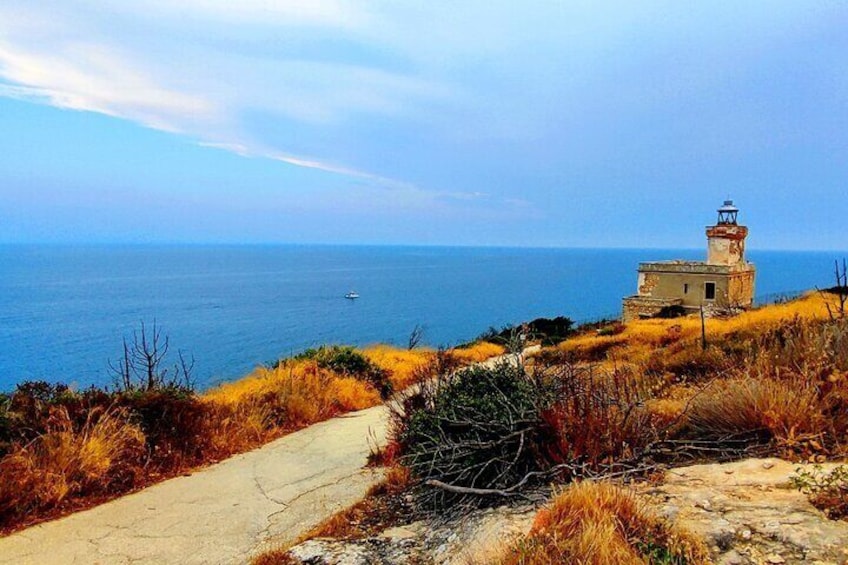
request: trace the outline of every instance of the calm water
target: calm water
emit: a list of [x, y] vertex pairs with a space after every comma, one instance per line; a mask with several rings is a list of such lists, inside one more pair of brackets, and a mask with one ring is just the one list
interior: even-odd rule
[[[120, 356], [122, 336], [130, 336], [140, 320], [156, 320], [176, 347], [196, 357], [195, 377], [201, 387], [241, 376], [256, 366], [322, 343], [370, 344], [378, 341], [403, 345], [416, 323], [425, 327], [424, 341], [432, 345], [447, 345], [471, 339], [488, 328], [544, 316], [566, 315], [578, 321], [618, 315], [622, 296], [634, 293], [638, 261], [680, 258], [701, 259], [705, 251], [369, 247], [287, 246], [0, 246], [0, 390], [7, 390], [23, 379], [61, 380], [82, 386], [111, 383], [107, 362]], [[763, 295], [831, 285], [832, 261], [843, 253], [752, 252], [749, 257], [758, 267], [757, 295]], [[353, 288], [362, 296], [353, 302], [342, 297]]]

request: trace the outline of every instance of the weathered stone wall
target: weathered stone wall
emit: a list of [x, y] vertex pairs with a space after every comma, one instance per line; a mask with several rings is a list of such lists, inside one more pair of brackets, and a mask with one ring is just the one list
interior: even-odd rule
[[[623, 299], [623, 319], [629, 320], [656, 314], [665, 305], [657, 301], [675, 300], [688, 309], [699, 309], [702, 305], [718, 308], [747, 307], [753, 304], [755, 271], [753, 265], [746, 263], [744, 258], [745, 242], [748, 230], [745, 226], [724, 224], [707, 227], [708, 249], [707, 262], [685, 261], [672, 261], [640, 263], [636, 296]], [[715, 296], [707, 300], [707, 283], [715, 284]]]
[[[634, 319], [656, 314], [663, 305], [656, 301], [675, 301], [686, 308], [697, 309], [703, 304], [720, 308], [735, 307], [747, 307], [753, 304], [755, 271], [753, 265], [748, 264], [731, 267], [710, 265], [702, 263], [644, 263], [640, 267], [637, 297], [626, 298], [623, 305], [624, 319]], [[706, 285], [709, 281], [715, 284], [715, 299], [706, 300]]]
[[719, 225], [706, 228], [706, 232], [708, 240], [708, 246], [707, 263], [714, 265], [733, 265], [744, 263], [745, 238], [748, 232], [746, 226], [728, 225]]
[[752, 267], [749, 271], [734, 274], [729, 278], [728, 285], [728, 301], [730, 306], [735, 306], [748, 307], [752, 305], [755, 291], [755, 272]]
[[648, 318], [656, 316], [665, 306], [681, 305], [682, 300], [677, 299], [657, 299], [638, 296], [632, 296], [623, 299], [622, 321], [626, 322], [642, 318]]
[[660, 276], [656, 273], [639, 273], [638, 282], [638, 294], [641, 296], [654, 296], [654, 292], [660, 281]]

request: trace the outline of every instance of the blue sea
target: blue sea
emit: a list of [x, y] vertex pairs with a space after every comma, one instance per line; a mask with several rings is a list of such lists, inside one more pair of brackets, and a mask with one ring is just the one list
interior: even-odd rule
[[[179, 349], [196, 359], [194, 377], [200, 389], [240, 377], [258, 365], [325, 343], [364, 345], [379, 342], [404, 345], [415, 325], [423, 326], [426, 345], [452, 345], [472, 339], [487, 329], [541, 317], [567, 316], [579, 322], [619, 315], [621, 297], [635, 293], [637, 264], [643, 260], [702, 259], [704, 250], [560, 249], [345, 246], [30, 246], [0, 245], [0, 390], [11, 390], [19, 381], [37, 379], [70, 383], [80, 387], [112, 384], [107, 361], [121, 357], [123, 337], [130, 337], [141, 321], [156, 322], [169, 337], [172, 353]], [[763, 297], [833, 284], [832, 265], [844, 252], [754, 252], [748, 258], [757, 265], [757, 295]], [[343, 295], [353, 289], [361, 298], [347, 301]]]

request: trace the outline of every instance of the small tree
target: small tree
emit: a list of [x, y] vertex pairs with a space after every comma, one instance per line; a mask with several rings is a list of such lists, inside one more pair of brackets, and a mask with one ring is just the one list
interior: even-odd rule
[[848, 301], [848, 264], [843, 257], [841, 268], [838, 261], [834, 261], [834, 271], [836, 283], [837, 284], [826, 291], [837, 296], [838, 304], [835, 308], [831, 308], [831, 304], [826, 304], [829, 316], [833, 320], [837, 318], [842, 319], [846, 318], [846, 304]]
[[163, 336], [154, 319], [152, 327], [149, 331], [144, 322], [140, 321], [140, 330], [134, 330], [132, 343], [128, 343], [126, 336], [123, 340], [123, 355], [118, 363], [109, 362], [109, 366], [115, 377], [114, 381], [117, 389], [124, 391], [149, 391], [166, 389], [193, 390], [191, 375], [195, 362], [193, 357], [187, 361], [181, 350], [178, 350], [178, 359], [172, 368], [166, 367], [165, 363], [170, 346], [168, 335]]
[[424, 333], [424, 327], [418, 324], [416, 324], [411, 332], [409, 336], [408, 341], [407, 347], [410, 351], [416, 348], [420, 343], [423, 337]]

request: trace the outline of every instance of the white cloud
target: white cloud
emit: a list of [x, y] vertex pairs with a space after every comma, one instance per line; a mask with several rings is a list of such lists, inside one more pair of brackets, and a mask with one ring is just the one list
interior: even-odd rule
[[39, 101], [46, 100], [56, 107], [96, 112], [132, 120], [153, 128], [175, 132], [186, 132], [185, 122], [210, 122], [218, 119], [219, 111], [214, 102], [209, 99], [161, 86], [141, 69], [134, 68], [128, 58], [117, 56], [114, 50], [97, 45], [84, 43], [67, 45], [61, 54], [27, 51], [0, 43], [0, 58], [4, 79], [21, 87], [9, 87], [9, 93], [17, 97]]
[[[398, 181], [323, 161], [321, 157], [292, 155], [286, 143], [287, 120], [325, 129], [359, 115], [375, 115], [395, 118], [414, 115], [414, 109], [428, 101], [449, 98], [451, 89], [413, 75], [335, 59], [335, 55], [302, 57], [295, 48], [304, 40], [294, 40], [294, 48], [259, 47], [242, 53], [243, 41], [229, 36], [235, 28], [249, 35], [251, 29], [273, 26], [284, 42], [287, 30], [322, 29], [328, 38], [344, 38], [351, 30], [375, 24], [364, 9], [340, 0], [281, 1], [143, 0], [139, 2], [83, 2], [80, 10], [58, 2], [54, 5], [13, 1], [0, 7], [0, 77], [8, 84], [0, 84], [0, 95], [77, 110], [96, 112], [136, 122], [148, 127], [182, 134], [242, 155], [256, 155], [291, 164], [374, 181], [383, 186], [398, 185]], [[280, 120], [280, 146], [270, 149], [243, 124], [245, 114], [259, 114], [270, 120]]]

